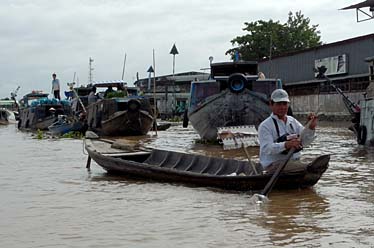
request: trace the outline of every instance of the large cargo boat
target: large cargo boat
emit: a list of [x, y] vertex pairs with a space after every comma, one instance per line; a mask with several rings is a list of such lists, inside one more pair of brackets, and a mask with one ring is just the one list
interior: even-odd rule
[[19, 106], [19, 116], [18, 127], [19, 129], [44, 130], [48, 130], [48, 126], [52, 125], [57, 119], [59, 115], [71, 116], [72, 114], [71, 108], [69, 102], [65, 100], [51, 99], [48, 98], [48, 93], [44, 93], [40, 91], [34, 91], [27, 94], [21, 99]]
[[211, 65], [211, 79], [206, 81], [201, 81], [193, 82], [191, 86], [190, 100], [188, 112], [188, 118], [194, 128], [203, 140], [217, 140], [217, 127], [244, 126], [253, 125], [257, 128], [260, 123], [270, 115], [269, 98], [273, 90], [281, 86], [278, 80], [272, 79], [258, 79], [258, 71], [257, 62], [235, 62], [215, 63]]

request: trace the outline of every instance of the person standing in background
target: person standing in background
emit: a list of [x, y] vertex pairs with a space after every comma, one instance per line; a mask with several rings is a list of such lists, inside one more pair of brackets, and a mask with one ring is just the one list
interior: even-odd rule
[[56, 78], [56, 74], [54, 72], [52, 75], [53, 78], [52, 83], [52, 91], [54, 95], [54, 97], [60, 100], [60, 84], [59, 79]]

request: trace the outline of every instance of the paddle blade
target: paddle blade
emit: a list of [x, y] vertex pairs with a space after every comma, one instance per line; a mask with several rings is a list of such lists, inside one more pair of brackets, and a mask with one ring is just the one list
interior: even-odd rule
[[253, 194], [250, 198], [249, 200], [252, 204], [261, 205], [266, 203], [269, 202], [269, 198], [267, 196], [259, 194]]

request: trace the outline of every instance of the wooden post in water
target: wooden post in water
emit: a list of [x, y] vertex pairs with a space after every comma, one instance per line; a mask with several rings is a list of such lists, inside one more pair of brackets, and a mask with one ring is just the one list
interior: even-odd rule
[[90, 169], [91, 158], [88, 154], [87, 164], [86, 162], [86, 168], [89, 169]]

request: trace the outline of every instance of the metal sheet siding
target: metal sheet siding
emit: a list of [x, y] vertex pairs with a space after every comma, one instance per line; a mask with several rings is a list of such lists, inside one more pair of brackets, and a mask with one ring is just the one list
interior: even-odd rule
[[348, 58], [348, 75], [368, 73], [368, 66], [364, 59], [374, 55], [374, 35], [370, 35], [365, 38], [355, 40], [347, 42], [338, 42], [337, 44], [325, 45], [312, 49], [308, 49], [303, 52], [292, 54], [288, 56], [282, 56], [273, 58], [271, 61], [259, 61], [259, 71], [264, 72], [267, 78], [280, 78], [285, 83], [289, 83], [301, 81], [314, 80], [314, 74], [313, 70], [314, 66], [314, 60], [343, 54], [347, 54]]

